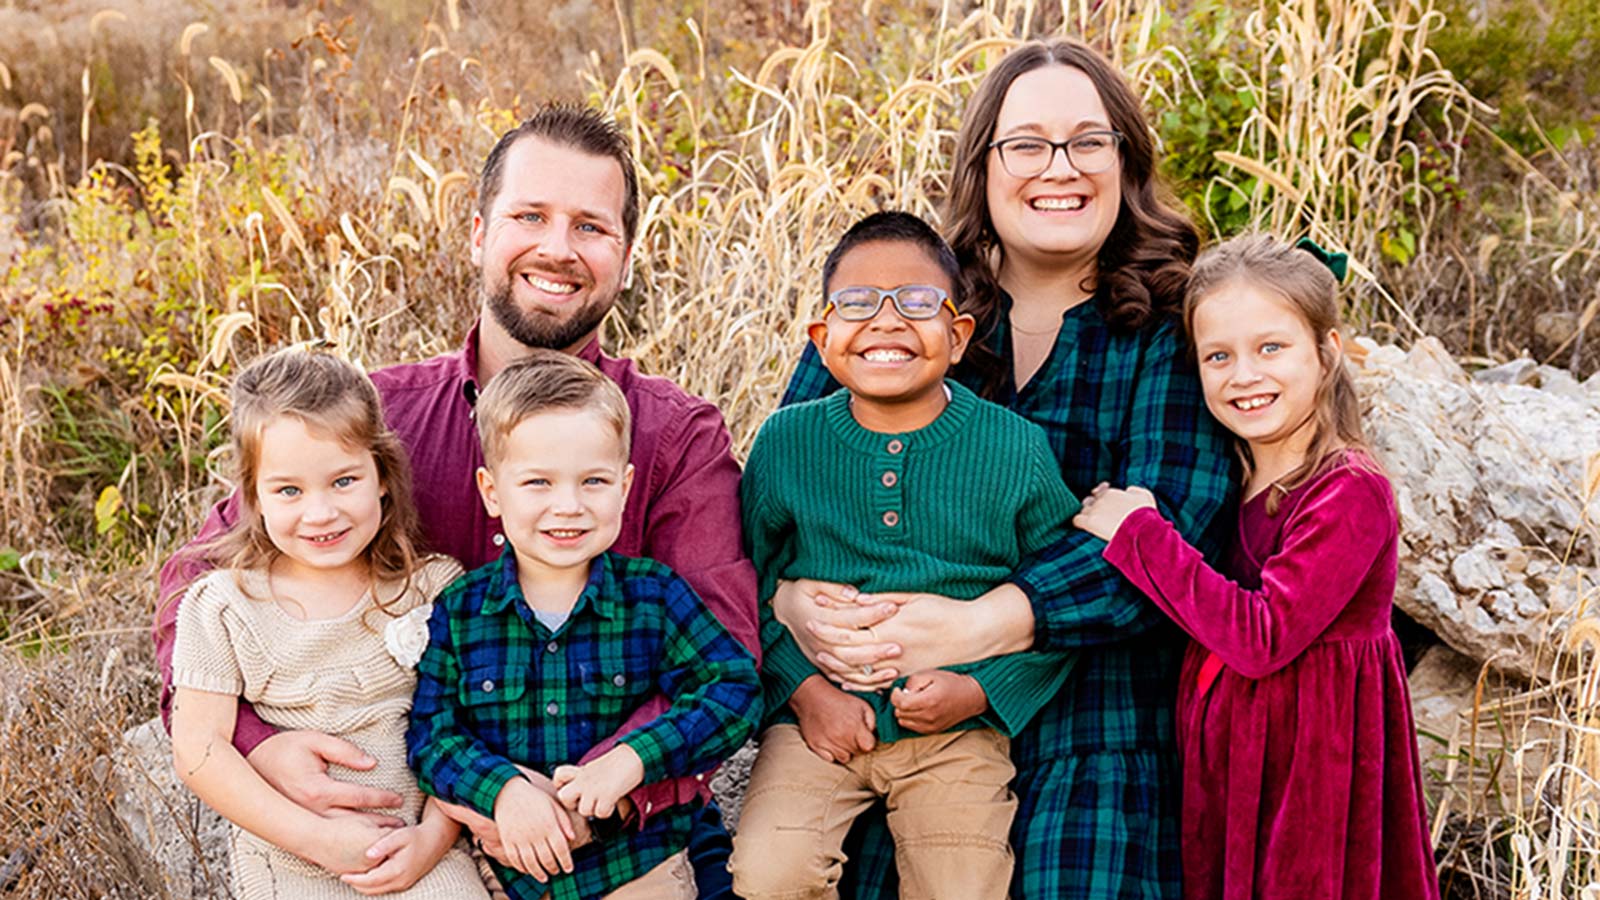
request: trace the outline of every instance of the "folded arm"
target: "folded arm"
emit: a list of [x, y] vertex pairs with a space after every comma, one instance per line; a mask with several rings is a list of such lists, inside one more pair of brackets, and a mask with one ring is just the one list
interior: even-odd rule
[[1259, 589], [1247, 589], [1212, 569], [1175, 528], [1154, 510], [1144, 509], [1130, 514], [1106, 549], [1105, 557], [1201, 644], [1217, 654], [1229, 668], [1248, 678], [1262, 678], [1284, 668], [1321, 636], [1347, 606], [1394, 535], [1395, 527], [1385, 521], [1385, 506], [1370, 479], [1334, 477], [1297, 507], [1285, 525], [1281, 549], [1263, 564]]

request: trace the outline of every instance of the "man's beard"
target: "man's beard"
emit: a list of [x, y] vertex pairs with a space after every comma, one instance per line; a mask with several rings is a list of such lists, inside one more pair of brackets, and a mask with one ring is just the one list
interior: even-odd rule
[[512, 296], [512, 282], [508, 277], [497, 289], [488, 295], [488, 305], [497, 323], [514, 339], [527, 347], [564, 351], [598, 327], [614, 303], [615, 298], [605, 302], [592, 298], [565, 318], [535, 310], [529, 312], [519, 308]]

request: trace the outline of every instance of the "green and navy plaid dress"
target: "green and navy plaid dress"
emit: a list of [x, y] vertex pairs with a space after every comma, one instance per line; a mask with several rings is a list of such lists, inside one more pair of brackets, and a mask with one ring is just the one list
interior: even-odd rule
[[[655, 694], [666, 694], [672, 704], [664, 714], [621, 738], [642, 759], [646, 784], [707, 771], [733, 753], [750, 735], [759, 716], [759, 681], [752, 654], [732, 638], [683, 579], [659, 562], [606, 552], [592, 561], [589, 580], [565, 623], [553, 632], [533, 616], [518, 585], [516, 558], [509, 545], [501, 558], [458, 578], [438, 596], [429, 623], [429, 643], [418, 665], [418, 680], [407, 739], [409, 761], [424, 791], [492, 817], [498, 792], [520, 774], [513, 763], [549, 774], [557, 765], [574, 763], [598, 741], [616, 732], [634, 710]], [[555, 876], [547, 886], [495, 862], [495, 872], [513, 900], [536, 900], [548, 891], [554, 900], [595, 900], [644, 874], [687, 846], [695, 809], [679, 806], [652, 815], [642, 827], [599, 839], [573, 851], [574, 873]]]
[[[1035, 618], [1035, 648], [1081, 651], [1077, 669], [1055, 700], [1012, 742], [1020, 804], [1011, 837], [1018, 859], [1012, 889], [1013, 900], [1176, 900], [1180, 899], [1179, 788], [1173, 718], [1182, 633], [1100, 556], [1105, 542], [1077, 530], [1025, 563], [1012, 580], [1029, 595]], [[1174, 320], [1131, 333], [1112, 330], [1091, 300], [1067, 311], [1051, 354], [1029, 384], [998, 401], [1043, 427], [1072, 493], [1085, 497], [1098, 482], [1148, 487], [1186, 538], [1211, 556], [1220, 549], [1236, 484], [1226, 434], [1209, 414]], [[864, 825], [844, 897], [895, 898], [892, 845], [880, 819]], [[838, 387], [808, 345], [784, 399], [784, 404], [816, 398]], [[1012, 359], [1005, 310], [991, 342], [1009, 368]], [[953, 375], [973, 386], [959, 366]]]

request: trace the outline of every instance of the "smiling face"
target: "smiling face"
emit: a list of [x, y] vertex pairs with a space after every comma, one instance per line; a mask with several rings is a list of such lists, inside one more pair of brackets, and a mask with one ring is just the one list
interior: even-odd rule
[[586, 575], [589, 562], [616, 542], [633, 471], [615, 426], [595, 410], [556, 409], [527, 416], [507, 433], [501, 452], [491, 467], [478, 469], [478, 483], [488, 514], [500, 518], [506, 536], [516, 552], [520, 572], [525, 579], [546, 580]]
[[589, 340], [621, 292], [629, 251], [622, 221], [627, 188], [619, 162], [606, 156], [593, 155], [537, 137], [525, 137], [507, 151], [498, 191], [485, 214], [474, 216], [471, 242], [473, 263], [480, 267], [485, 327], [497, 327], [524, 346], [575, 351]]
[[[1218, 421], [1249, 444], [1256, 459], [1269, 452], [1301, 452], [1312, 437], [1319, 386], [1325, 374], [1319, 354], [1319, 342], [1302, 315], [1282, 296], [1241, 279], [1223, 283], [1195, 303], [1192, 328], [1207, 406]], [[1336, 331], [1322, 337], [1337, 351], [1340, 340]]]
[[[985, 174], [987, 210], [1008, 261], [1045, 269], [1092, 267], [1121, 209], [1121, 159], [1102, 172], [1087, 174], [1075, 170], [1063, 152], [1055, 152], [1046, 171], [1032, 178], [1017, 178], [1007, 171], [997, 150], [989, 149]], [[1113, 129], [1106, 109], [1091, 79], [1080, 69], [1063, 65], [1049, 65], [1020, 74], [1010, 85], [996, 119], [992, 142], [1023, 135], [1061, 142], [1087, 132]]]
[[294, 416], [280, 416], [265, 426], [260, 435], [255, 501], [271, 543], [284, 555], [280, 564], [302, 573], [341, 574], [368, 566], [364, 553], [378, 531], [383, 516], [382, 501], [385, 493], [372, 452], [361, 448], [353, 448]]
[[[945, 405], [943, 380], [949, 368], [960, 359], [975, 324], [969, 315], [955, 316], [945, 307], [933, 319], [907, 320], [901, 316], [892, 300], [885, 299], [874, 318], [848, 322], [835, 312], [809, 326], [809, 334], [830, 373], [853, 394], [855, 418], [866, 428], [893, 433], [915, 430], [936, 418]], [[953, 295], [955, 289], [936, 261], [922, 247], [906, 241], [871, 241], [857, 245], [840, 258], [826, 291], [858, 286], [890, 291], [905, 285], [931, 285]]]

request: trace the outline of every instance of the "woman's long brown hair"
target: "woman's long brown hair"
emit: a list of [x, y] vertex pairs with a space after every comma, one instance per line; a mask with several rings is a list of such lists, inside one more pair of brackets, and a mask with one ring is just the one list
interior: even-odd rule
[[1068, 66], [1083, 71], [1093, 83], [1113, 128], [1125, 136], [1121, 146], [1121, 208], [1097, 259], [1096, 283], [1083, 288], [1095, 292], [1100, 314], [1114, 328], [1134, 332], [1163, 317], [1177, 317], [1199, 238], [1194, 226], [1156, 177], [1156, 151], [1139, 100], [1122, 77], [1101, 54], [1082, 42], [1061, 39], [1026, 43], [1010, 51], [985, 77], [968, 104], [958, 137], [949, 196], [945, 208], [946, 233], [964, 272], [964, 309], [977, 319], [977, 330], [963, 366], [979, 375], [983, 395], [994, 398], [1002, 395], [1012, 376], [992, 345], [1003, 295], [997, 275], [1005, 256], [987, 207], [987, 163], [998, 115], [1011, 85], [1021, 74], [1050, 65]]

